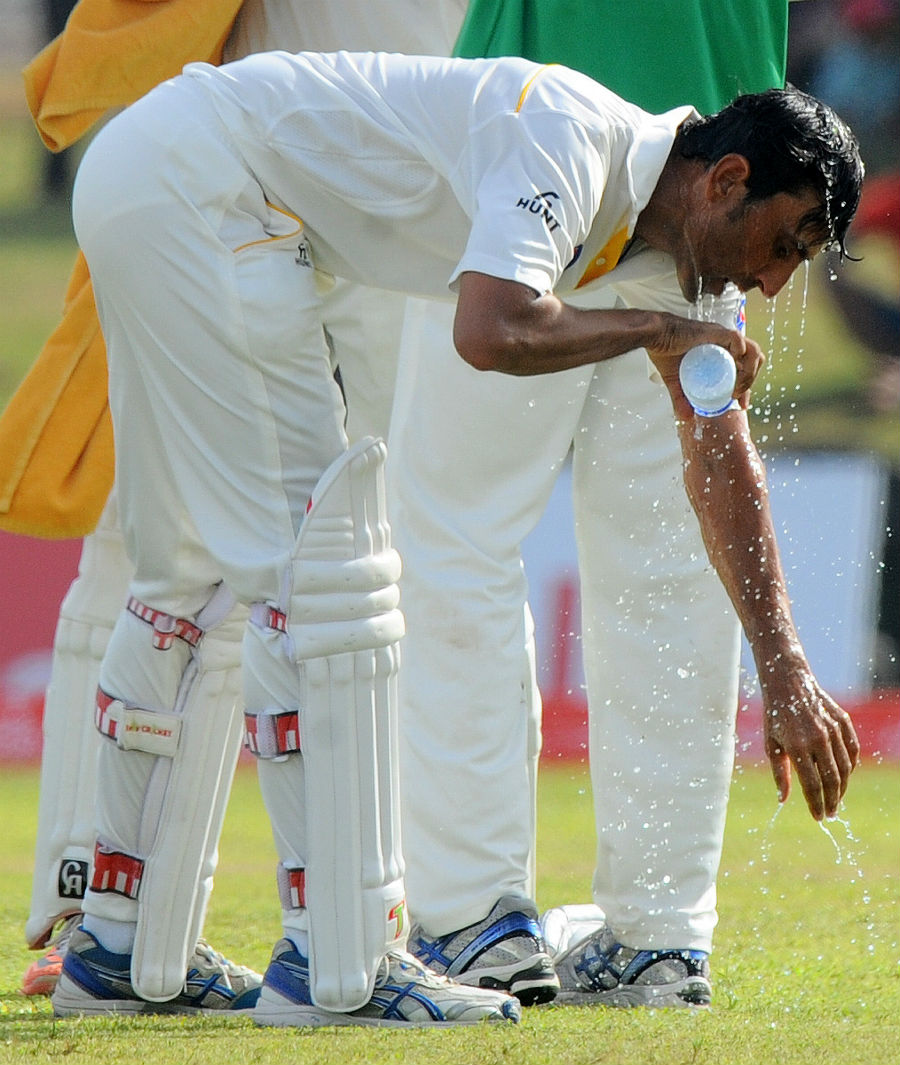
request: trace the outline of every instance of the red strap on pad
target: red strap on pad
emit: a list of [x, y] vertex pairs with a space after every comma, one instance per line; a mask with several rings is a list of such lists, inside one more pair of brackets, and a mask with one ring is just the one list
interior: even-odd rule
[[153, 647], [162, 650], [168, 650], [177, 637], [193, 647], [197, 647], [203, 635], [203, 630], [188, 619], [175, 617], [154, 609], [131, 596], [127, 603], [127, 610], [153, 628]]
[[100, 893], [116, 893], [135, 900], [139, 893], [144, 866], [144, 861], [124, 853], [107, 849], [97, 843], [95, 847], [93, 872], [91, 882], [91, 890]]
[[266, 758], [272, 758], [301, 750], [298, 711], [284, 711], [276, 714], [265, 713], [261, 714], [245, 713], [245, 741], [248, 748], [255, 756]]
[[277, 869], [277, 879], [280, 902], [284, 909], [297, 909], [306, 907], [306, 897], [305, 868], [290, 869], [280, 863]]

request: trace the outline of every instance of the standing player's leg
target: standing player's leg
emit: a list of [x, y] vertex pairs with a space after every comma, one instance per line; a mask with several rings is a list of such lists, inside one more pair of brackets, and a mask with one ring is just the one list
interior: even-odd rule
[[519, 545], [539, 519], [568, 449], [591, 371], [579, 370], [531, 381], [478, 373], [462, 361], [451, 343], [453, 307], [414, 301], [408, 314], [391, 432], [388, 477], [390, 509], [404, 566], [403, 604], [408, 623], [400, 688], [403, 825], [410, 907], [416, 924], [411, 947], [423, 961], [468, 982], [510, 988], [526, 1002], [551, 997], [557, 983], [540, 939], [534, 904], [534, 782], [540, 743], [540, 703], [534, 676], [533, 639]]
[[[640, 350], [597, 366], [576, 443], [573, 488], [582, 590], [583, 646], [590, 715], [590, 754], [598, 843], [593, 895], [607, 923], [558, 963], [564, 999], [622, 1005], [701, 1005], [709, 1001], [708, 958], [716, 919], [716, 885], [732, 766], [738, 682], [739, 624], [709, 561], [683, 486], [682, 460], [667, 392], [650, 378], [647, 355]], [[633, 304], [648, 297], [621, 284], [620, 289]], [[684, 310], [675, 291], [671, 310]]]
[[[85, 538], [77, 576], [62, 605], [55, 639], [52, 673], [45, 700], [40, 799], [31, 913], [25, 932], [35, 950], [45, 944], [56, 919], [71, 914], [50, 943], [48, 952], [30, 966], [22, 984], [26, 994], [53, 994], [71, 934], [82, 920], [82, 901], [90, 879], [94, 851], [97, 760], [104, 745], [95, 723], [97, 690], [101, 661], [122, 606], [133, 569], [125, 554], [113, 493], [94, 533]], [[192, 844], [200, 848], [201, 869], [185, 941], [192, 950], [190, 966], [208, 975], [219, 969], [233, 984], [252, 985], [261, 982], [259, 974], [229, 961], [199, 938], [217, 864], [218, 832], [212, 832]], [[199, 767], [209, 755], [210, 740], [193, 733], [183, 739], [182, 757], [188, 766]], [[144, 887], [148, 909], [158, 915], [164, 930], [171, 930], [171, 901]], [[221, 737], [232, 757], [240, 741], [240, 720], [236, 717], [231, 738]], [[160, 965], [167, 949], [165, 938], [155, 933], [150, 936]], [[200, 774], [191, 768], [188, 775], [196, 782]], [[184, 804], [181, 821], [185, 821], [190, 805]], [[223, 811], [227, 789], [219, 793]]]

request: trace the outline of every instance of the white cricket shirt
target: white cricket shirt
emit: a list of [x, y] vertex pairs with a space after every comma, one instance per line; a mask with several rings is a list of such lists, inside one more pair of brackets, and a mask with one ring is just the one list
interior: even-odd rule
[[272, 204], [303, 219], [317, 267], [346, 278], [414, 293], [443, 297], [462, 271], [477, 271], [526, 284], [537, 291], [571, 292], [613, 268], [660, 175], [679, 125], [693, 110], [684, 107], [655, 117], [626, 102], [582, 74], [560, 66], [540, 66], [519, 58], [474, 60], [410, 57], [381, 53], [335, 54], [268, 52], [219, 67], [196, 63], [185, 68], [185, 77], [210, 98], [234, 146]]

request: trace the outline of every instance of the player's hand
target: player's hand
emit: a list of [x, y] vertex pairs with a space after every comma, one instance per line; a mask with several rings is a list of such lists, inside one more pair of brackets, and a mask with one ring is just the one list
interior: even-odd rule
[[820, 687], [808, 668], [779, 669], [780, 678], [764, 686], [764, 713], [765, 747], [771, 764], [780, 802], [786, 801], [791, 791], [791, 766], [795, 769], [811, 815], [817, 820], [836, 816], [853, 770], [859, 762], [859, 743], [850, 716]]
[[755, 341], [739, 332], [711, 322], [696, 321], [666, 314], [663, 318], [665, 327], [658, 341], [647, 349], [650, 357], [670, 393], [677, 417], [684, 418], [692, 416], [692, 407], [683, 392], [679, 378], [679, 367], [684, 354], [693, 347], [703, 343], [713, 343], [726, 348], [735, 360], [737, 374], [734, 395], [743, 411], [749, 408], [750, 390], [765, 361], [763, 350]]

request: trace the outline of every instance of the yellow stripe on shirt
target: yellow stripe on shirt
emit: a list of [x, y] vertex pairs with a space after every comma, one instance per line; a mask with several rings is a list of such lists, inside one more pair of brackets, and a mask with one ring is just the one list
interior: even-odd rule
[[518, 113], [524, 104], [525, 99], [531, 87], [536, 79], [547, 69], [558, 64], [546, 64], [537, 70], [526, 83], [521, 92], [516, 105], [515, 112]]

